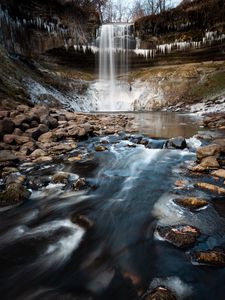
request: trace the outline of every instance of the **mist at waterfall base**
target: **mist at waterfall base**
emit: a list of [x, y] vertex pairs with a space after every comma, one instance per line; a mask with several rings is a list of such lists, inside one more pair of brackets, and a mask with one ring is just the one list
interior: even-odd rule
[[136, 48], [136, 41], [132, 33], [132, 26], [129, 24], [105, 24], [101, 26], [99, 34], [96, 41], [99, 48], [99, 80], [93, 84], [90, 90], [90, 97], [92, 98], [93, 110], [100, 111], [134, 111], [135, 99], [139, 99], [144, 90], [133, 89], [130, 82], [128, 82], [128, 70], [129, 66], [128, 55], [128, 50]]

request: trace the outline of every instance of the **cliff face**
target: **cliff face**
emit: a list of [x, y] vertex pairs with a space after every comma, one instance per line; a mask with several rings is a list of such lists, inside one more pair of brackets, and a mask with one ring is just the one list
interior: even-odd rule
[[[146, 45], [150, 46], [156, 42], [161, 43], [172, 43], [175, 41], [199, 41], [203, 39], [206, 31], [211, 32], [217, 31], [218, 35], [221, 35], [225, 33], [225, 9], [224, 0], [187, 0], [182, 2], [182, 4], [175, 8], [161, 13], [162, 14], [146, 16], [135, 21], [135, 29], [140, 38], [144, 41]], [[213, 32], [211, 36], [213, 38]]]
[[76, 44], [86, 44], [92, 40], [95, 36], [96, 27], [98, 27], [100, 22], [98, 14], [92, 9], [84, 9], [80, 6], [72, 1], [60, 0], [55, 1], [51, 0], [46, 1], [42, 0], [3, 0], [0, 9], [0, 21], [2, 37], [2, 41], [4, 45], [9, 52], [27, 56], [35, 56], [52, 49], [63, 47], [68, 48]]

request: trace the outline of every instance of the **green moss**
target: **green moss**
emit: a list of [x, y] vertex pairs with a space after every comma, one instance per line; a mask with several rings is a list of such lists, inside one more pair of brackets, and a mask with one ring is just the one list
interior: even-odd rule
[[216, 73], [208, 74], [205, 79], [191, 86], [189, 92], [190, 96], [195, 97], [199, 99], [207, 99], [218, 96], [224, 93], [225, 91], [225, 72], [224, 70], [222, 71], [217, 71]]

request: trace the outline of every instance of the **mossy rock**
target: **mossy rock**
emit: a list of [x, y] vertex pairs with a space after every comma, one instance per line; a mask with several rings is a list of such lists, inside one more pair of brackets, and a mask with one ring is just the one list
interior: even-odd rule
[[22, 202], [28, 199], [29, 198], [31, 193], [22, 185], [18, 183], [12, 183], [8, 185], [6, 190], [1, 192], [0, 193], [0, 206], [5, 206], [17, 204]]

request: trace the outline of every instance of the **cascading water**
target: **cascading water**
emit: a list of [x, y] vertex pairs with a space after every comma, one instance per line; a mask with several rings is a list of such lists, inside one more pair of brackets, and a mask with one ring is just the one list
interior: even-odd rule
[[[97, 111], [122, 111], [149, 110], [149, 103], [152, 101], [159, 102], [163, 101], [163, 95], [160, 88], [150, 86], [148, 83], [144, 83], [137, 80], [131, 83], [128, 78], [129, 64], [129, 58], [132, 53], [137, 53], [136, 44], [137, 42], [133, 34], [133, 25], [129, 23], [115, 23], [101, 25], [94, 49], [98, 52], [99, 64], [99, 79], [89, 87], [87, 98], [91, 101], [90, 106], [90, 110]], [[150, 50], [142, 50], [146, 52]]]
[[97, 43], [99, 48], [99, 81], [95, 84], [93, 96], [94, 96], [96, 105], [94, 109], [101, 111], [118, 111], [127, 110], [128, 106], [127, 103], [129, 102], [131, 89], [127, 79], [128, 69], [128, 50], [134, 48], [135, 48], [135, 40], [132, 34], [132, 25], [128, 23], [120, 24], [104, 24], [100, 29], [100, 35], [97, 39]]

